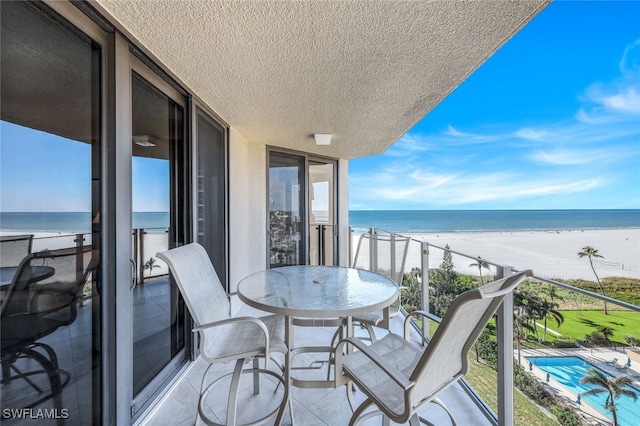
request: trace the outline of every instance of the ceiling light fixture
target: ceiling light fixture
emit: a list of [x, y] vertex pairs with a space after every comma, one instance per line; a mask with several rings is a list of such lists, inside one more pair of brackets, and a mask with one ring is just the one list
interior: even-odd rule
[[144, 147], [151, 147], [156, 146], [156, 142], [158, 142], [158, 139], [150, 135], [134, 135], [133, 138], [133, 142], [138, 145]]
[[314, 136], [315, 141], [316, 145], [330, 145], [331, 143], [332, 138], [332, 134], [321, 134], [316, 133]]

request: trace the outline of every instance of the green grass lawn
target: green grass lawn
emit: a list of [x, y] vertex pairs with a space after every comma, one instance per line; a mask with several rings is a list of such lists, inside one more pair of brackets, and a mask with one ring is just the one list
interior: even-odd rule
[[[623, 337], [628, 334], [640, 336], [640, 312], [616, 310], [610, 310], [606, 316], [602, 310], [561, 310], [564, 317], [564, 322], [558, 327], [556, 323], [552, 321], [548, 322], [548, 328], [575, 340], [582, 341], [585, 335], [596, 330], [598, 326], [604, 326], [611, 327], [614, 331], [614, 335], [612, 341], [620, 345], [626, 345]], [[547, 333], [548, 338], [553, 336]]]

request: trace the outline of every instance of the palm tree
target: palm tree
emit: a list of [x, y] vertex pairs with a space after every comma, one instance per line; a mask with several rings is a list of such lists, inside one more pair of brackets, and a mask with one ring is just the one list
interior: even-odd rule
[[549, 317], [554, 318], [558, 326], [562, 324], [564, 320], [563, 315], [556, 309], [559, 307], [558, 303], [550, 301], [544, 299], [538, 304], [537, 309], [538, 318], [543, 319], [543, 336], [542, 341], [546, 343], [547, 324], [547, 320]]
[[556, 299], [561, 301], [565, 301], [564, 297], [563, 297], [559, 294], [557, 290], [558, 290], [557, 287], [551, 284], [548, 284], [547, 286], [543, 288], [543, 291], [548, 295], [553, 303]]
[[151, 257], [146, 263], [145, 261], [144, 268], [145, 270], [149, 269], [149, 276], [151, 276], [154, 268], [160, 268], [160, 265], [156, 264], [156, 259], [153, 257]]
[[518, 363], [521, 364], [521, 344], [522, 340], [526, 338], [525, 334], [527, 330], [531, 332], [535, 332], [534, 327], [529, 324], [529, 319], [528, 315], [522, 307], [518, 307], [518, 308], [514, 310], [514, 323], [515, 329], [514, 329], [517, 347], [518, 359]]
[[619, 396], [626, 395], [636, 400], [637, 396], [635, 392], [629, 388], [633, 382], [627, 375], [621, 375], [615, 378], [607, 376], [601, 371], [595, 368], [589, 368], [586, 375], [580, 381], [581, 384], [588, 384], [596, 386], [581, 395], [586, 396], [599, 394], [605, 392], [609, 392], [605, 404], [605, 408], [611, 412], [613, 417], [613, 426], [617, 426], [617, 413], [615, 401]]
[[602, 334], [602, 335], [606, 340], [610, 341], [613, 336], [614, 336], [614, 329], [608, 326], [603, 326], [601, 325], [596, 328], [597, 332]]
[[[602, 294], [604, 296], [606, 296], [604, 289], [598, 275], [595, 270], [593, 262], [593, 258], [605, 258], [597, 252], [599, 251], [590, 246], [584, 246], [581, 251], [577, 254], [579, 258], [588, 257], [590, 264], [591, 268], [595, 275]], [[607, 307], [607, 303], [605, 299], [604, 304], [604, 313], [608, 315]]]
[[541, 341], [535, 322], [536, 318], [542, 318], [540, 314], [540, 306], [542, 303], [542, 299], [535, 293], [527, 289], [515, 290], [513, 294], [514, 298], [514, 305], [519, 311], [518, 316], [520, 317], [519, 321], [526, 324], [525, 329], [531, 331], [535, 334], [538, 341]]
[[477, 261], [470, 264], [469, 263], [469, 267], [476, 267], [478, 268], [481, 281], [481, 284], [484, 284], [483, 279], [482, 270], [483, 268], [488, 270], [491, 271], [489, 264], [485, 261], [481, 259], [481, 256], [478, 256], [478, 260]]

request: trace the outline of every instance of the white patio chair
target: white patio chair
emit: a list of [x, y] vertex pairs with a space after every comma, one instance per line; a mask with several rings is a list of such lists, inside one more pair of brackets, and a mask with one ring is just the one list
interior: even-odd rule
[[[533, 275], [529, 270], [489, 283], [480, 288], [467, 291], [454, 300], [429, 343], [424, 348], [415, 342], [409, 341], [409, 316], [405, 322], [405, 339], [391, 333], [367, 347], [360, 339], [350, 338], [341, 341], [337, 346], [335, 354], [336, 386], [353, 381], [368, 398], [355, 410], [349, 425], [355, 425], [367, 419], [381, 414], [397, 423], [409, 423], [416, 426], [421, 422], [432, 424], [418, 415], [418, 411], [429, 402], [437, 403], [445, 410], [455, 426], [455, 419], [447, 407], [438, 399], [438, 395], [463, 377], [468, 370], [468, 352], [504, 299], [525, 277]], [[345, 344], [354, 345], [358, 350], [349, 354], [343, 354]], [[422, 311], [414, 311], [427, 319], [439, 320], [439, 318]], [[379, 410], [364, 413], [374, 403]]]
[[[394, 234], [371, 234], [367, 233], [360, 236], [353, 264], [353, 268], [366, 270], [378, 273], [391, 279], [402, 289], [402, 284], [406, 259], [410, 238]], [[384, 319], [383, 311], [376, 311], [352, 317], [354, 323], [366, 328], [371, 342], [376, 342], [376, 335], [373, 327], [378, 327]], [[398, 298], [390, 307], [389, 317], [394, 317], [399, 313], [401, 306], [401, 291], [398, 291]]]
[[[266, 369], [271, 352], [287, 353], [284, 337], [284, 317], [271, 315], [258, 318], [252, 317], [231, 317], [229, 300], [204, 248], [196, 242], [157, 254], [156, 256], [167, 263], [183, 297], [195, 324], [194, 331], [199, 331], [200, 341], [200, 353], [205, 361], [211, 364], [203, 375], [197, 414], [208, 425], [220, 425], [205, 415], [204, 401], [211, 388], [232, 373], [225, 423], [234, 426], [237, 422], [237, 407], [240, 375], [244, 373], [254, 373], [254, 393], [258, 394], [258, 374], [264, 374], [274, 377], [284, 384], [283, 376]], [[211, 367], [218, 363], [225, 363], [236, 360], [234, 371], [215, 380], [205, 387], [206, 378]], [[287, 405], [284, 399], [277, 408], [251, 424], [255, 425], [264, 423]], [[258, 357], [265, 357], [265, 369], [259, 368]], [[253, 359], [253, 368], [243, 369], [243, 365]]]

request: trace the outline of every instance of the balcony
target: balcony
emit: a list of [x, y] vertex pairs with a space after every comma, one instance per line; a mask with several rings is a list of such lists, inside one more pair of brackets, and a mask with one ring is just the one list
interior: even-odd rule
[[[556, 424], [547, 410], [573, 413], [582, 424], [610, 424], [609, 413], [595, 401], [587, 401], [578, 397], [579, 391], [565, 387], [562, 379], [546, 373], [544, 365], [534, 365], [535, 360], [573, 357], [614, 377], [624, 374], [631, 378], [635, 389], [640, 389], [640, 353], [624, 340], [639, 332], [640, 306], [543, 277], [522, 284], [520, 291], [540, 294], [546, 291], [563, 300], [564, 323], [558, 326], [549, 315], [546, 322], [542, 317], [530, 319], [534, 329], [523, 322], [522, 293], [506, 302], [496, 321], [489, 326], [493, 331], [496, 369], [491, 369], [485, 350], [479, 358], [472, 352], [472, 368], [464, 381], [444, 394], [443, 399], [456, 415], [459, 424]], [[454, 269], [469, 270], [464, 267], [478, 261], [478, 257], [456, 252], [413, 239], [411, 243], [405, 267], [405, 284], [410, 286], [403, 296], [404, 306], [410, 309], [412, 305], [430, 306], [429, 297], [437, 298], [438, 276], [448, 253]], [[343, 389], [293, 389], [294, 418], [297, 424], [324, 425], [346, 424], [351, 414]], [[192, 424], [195, 418], [200, 380], [204, 366], [196, 359], [146, 418], [144, 424], [164, 424], [169, 415], [185, 424]], [[544, 410], [527, 400], [532, 399], [514, 386], [514, 368], [523, 371], [538, 388], [554, 397]], [[597, 331], [592, 332], [591, 337], [575, 338], [573, 329], [582, 324], [589, 330], [598, 330], [618, 317], [622, 318], [613, 335], [599, 342]], [[486, 280], [506, 274], [513, 268], [482, 258], [482, 266], [473, 280]], [[296, 333], [298, 345], [323, 346], [331, 337], [334, 330], [322, 328], [316, 333]], [[446, 417], [437, 406], [427, 406], [423, 415], [437, 424], [448, 424]], [[620, 424], [636, 424], [640, 419], [635, 412], [618, 413]], [[307, 366], [320, 359], [305, 354], [296, 358], [298, 368]], [[401, 335], [406, 310], [403, 315], [392, 320], [392, 331]], [[298, 370], [297, 375], [303, 378], [319, 373], [314, 370]], [[416, 323], [412, 339], [421, 340], [423, 331]], [[608, 317], [600, 316], [606, 300], [609, 310]], [[241, 313], [255, 314], [250, 307], [240, 307]], [[425, 278], [416, 268], [432, 271]], [[386, 233], [371, 228], [368, 233]], [[389, 252], [377, 256], [395, 256]], [[568, 336], [561, 334], [568, 329]], [[435, 306], [436, 312], [443, 307]], [[291, 420], [287, 415], [285, 424]]]
[[[454, 412], [459, 424], [554, 424], [548, 414], [526, 400], [532, 398], [515, 389], [513, 368], [520, 368], [541, 388], [553, 395], [554, 405], [575, 413], [584, 424], [609, 424], [606, 410], [596, 402], [579, 401], [575, 390], [565, 387], [560, 378], [547, 374], [546, 365], [535, 362], [542, 357], [575, 357], [615, 377], [624, 374], [631, 378], [636, 389], [640, 389], [640, 354], [637, 350], [638, 342], [626, 339], [640, 333], [639, 306], [541, 276], [520, 286], [519, 291], [551, 295], [562, 302], [563, 323], [559, 326], [550, 314], [545, 328], [544, 317], [526, 319], [521, 295], [507, 302], [495, 323], [491, 324], [492, 333], [487, 340], [498, 343], [486, 346], [495, 352], [487, 356], [487, 349], [475, 349], [471, 355], [472, 368], [464, 381], [444, 393], [442, 399]], [[422, 241], [412, 240], [405, 270], [405, 285], [409, 287], [403, 296], [403, 302], [409, 310], [413, 306], [431, 307], [432, 311], [442, 315], [443, 309], [438, 292], [444, 292], [442, 274], [447, 254], [459, 278], [457, 282], [469, 284], [481, 279], [485, 281], [509, 271], [509, 267], [484, 259], [481, 268], [471, 269], [467, 266], [478, 261], [478, 257], [460, 253]], [[86, 397], [91, 343], [86, 332], [90, 325], [92, 288], [88, 286], [75, 323], [42, 339], [58, 353], [60, 367], [73, 373], [62, 394], [63, 405], [72, 411], [71, 418], [90, 421], [90, 403]], [[206, 364], [198, 359], [186, 366], [154, 407], [142, 417], [141, 424], [194, 424], [201, 378]], [[167, 310], [169, 285], [164, 264], [144, 269], [150, 253], [166, 248], [164, 234], [136, 231], [133, 240], [140, 257], [139, 280], [145, 282], [134, 289], [135, 311], [142, 318], [149, 318], [145, 313]], [[343, 389], [292, 389], [295, 424], [307, 425], [346, 424], [351, 414]], [[148, 361], [151, 375], [158, 351], [150, 350], [164, 343], [152, 340], [158, 329], [168, 325], [151, 321], [136, 327], [134, 356]], [[327, 345], [335, 331], [330, 328], [314, 328], [314, 333], [297, 332], [296, 343], [305, 346]], [[34, 241], [34, 250], [87, 243], [85, 235], [72, 235]], [[34, 391], [28, 384], [3, 385], [3, 401], [7, 404], [30, 398]], [[448, 424], [445, 414], [435, 405], [429, 405], [422, 414], [436, 424]], [[307, 367], [322, 359], [321, 355], [303, 354], [295, 358], [297, 367]], [[326, 369], [302, 369], [295, 372], [297, 378], [314, 378], [326, 376]], [[392, 320], [391, 329], [398, 334], [402, 333], [405, 312]], [[630, 424], [637, 424], [639, 409], [620, 416]], [[236, 300], [240, 314], [254, 315], [255, 311]], [[210, 396], [214, 412], [221, 407], [214, 402], [226, 400], [226, 395]], [[249, 416], [262, 405], [252, 400], [244, 414]], [[412, 338], [419, 341], [425, 332], [415, 323]], [[229, 372], [232, 365], [219, 367], [214, 374]], [[602, 327], [614, 328], [612, 336], [602, 334]], [[37, 408], [55, 407], [50, 399]], [[609, 312], [605, 317], [602, 311], [606, 300]], [[496, 369], [489, 367], [493, 357]], [[363, 396], [356, 392], [356, 402]], [[430, 274], [417, 273], [428, 269]], [[384, 233], [378, 229], [370, 233]], [[356, 332], [365, 336], [363, 329]], [[287, 415], [285, 424], [291, 421]], [[8, 424], [20, 424], [11, 420]]]

